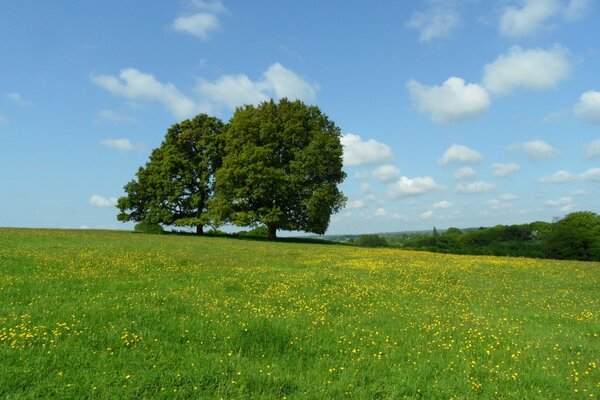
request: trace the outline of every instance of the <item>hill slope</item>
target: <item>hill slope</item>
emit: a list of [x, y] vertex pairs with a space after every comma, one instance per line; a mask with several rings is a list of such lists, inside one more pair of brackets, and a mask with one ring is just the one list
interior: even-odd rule
[[241, 241], [232, 239], [142, 235], [123, 232], [0, 229], [0, 398], [266, 398], [473, 398], [590, 398], [600, 391], [600, 264], [594, 263], [447, 255], [384, 249], [376, 250], [327, 245]]

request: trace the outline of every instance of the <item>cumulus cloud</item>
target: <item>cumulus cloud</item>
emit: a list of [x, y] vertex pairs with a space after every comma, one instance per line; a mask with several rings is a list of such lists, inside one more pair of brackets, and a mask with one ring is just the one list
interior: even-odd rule
[[430, 210], [423, 212], [420, 216], [421, 219], [429, 219], [433, 217], [434, 213], [434, 211]]
[[384, 208], [378, 208], [374, 211], [373, 216], [376, 217], [383, 217], [387, 215], [387, 214]]
[[190, 99], [184, 95], [171, 83], [161, 83], [151, 74], [147, 74], [139, 71], [133, 68], [122, 69], [118, 78], [110, 75], [96, 75], [92, 76], [92, 82], [115, 95], [131, 99], [151, 100], [160, 102], [164, 104], [170, 112], [174, 114], [177, 118], [185, 118], [194, 115], [198, 109], [197, 105]]
[[573, 207], [573, 199], [574, 198], [566, 196], [568, 197], [562, 197], [556, 200], [548, 200], [544, 202], [544, 205], [551, 207], [559, 207], [561, 211], [566, 211], [564, 212], [570, 211]]
[[440, 161], [441, 164], [453, 164], [451, 163], [465, 164], [482, 162], [484, 158], [480, 153], [468, 147], [463, 145], [454, 144], [447, 149]]
[[384, 163], [391, 160], [393, 156], [391, 148], [385, 144], [372, 139], [364, 140], [358, 135], [349, 133], [341, 136], [341, 143], [343, 147], [343, 155], [344, 165], [349, 167], [381, 163]]
[[441, 189], [441, 187], [431, 176], [410, 178], [403, 176], [401, 178], [389, 186], [388, 195], [393, 199], [409, 196], [415, 196], [434, 192]]
[[591, 142], [584, 147], [585, 153], [585, 158], [588, 159], [600, 158], [600, 140], [596, 140], [592, 142]]
[[172, 28], [179, 33], [187, 33], [205, 40], [209, 38], [211, 32], [216, 30], [221, 27], [218, 17], [209, 13], [200, 12], [190, 15], [178, 17], [173, 23]]
[[227, 13], [227, 10], [220, 1], [206, 1], [196, 0], [191, 3], [198, 12], [189, 15], [185, 15], [177, 18], [172, 22], [172, 27], [176, 32], [188, 34], [192, 35], [204, 40], [208, 40], [212, 32], [219, 30], [221, 27], [220, 21], [216, 14]]
[[546, 142], [539, 140], [533, 140], [509, 146], [509, 149], [514, 150], [523, 151], [530, 157], [534, 159], [539, 159], [550, 158], [555, 156], [559, 154], [558, 150], [557, 150]]
[[591, 9], [592, 4], [593, 0], [570, 0], [567, 6], [564, 11], [566, 20], [570, 22], [576, 21], [581, 19], [588, 15]]
[[135, 150], [135, 147], [131, 141], [127, 138], [119, 138], [117, 139], [106, 139], [101, 141], [101, 144], [107, 147], [126, 152]]
[[500, 163], [494, 163], [492, 166], [492, 172], [494, 176], [499, 177], [505, 177], [514, 173], [520, 170], [521, 167], [517, 164], [513, 163], [504, 164]]
[[117, 198], [110, 198], [108, 199], [100, 195], [95, 194], [90, 198], [89, 202], [90, 204], [95, 206], [104, 208], [113, 207], [117, 204]]
[[[212, 82], [200, 80], [197, 91], [201, 98], [193, 99], [183, 94], [175, 85], [158, 81], [153, 75], [141, 72], [133, 68], [123, 69], [117, 77], [109, 75], [94, 75], [91, 79], [93, 83], [115, 95], [135, 100], [143, 100], [160, 102], [175, 116], [180, 119], [190, 117], [202, 111], [206, 112], [213, 111], [224, 106], [230, 109], [246, 104], [257, 104], [272, 98], [279, 99], [286, 97], [292, 100], [298, 99], [308, 102], [315, 101], [318, 85], [308, 83], [295, 73], [278, 63], [274, 63], [265, 71], [260, 79], [253, 81], [245, 75], [225, 75]], [[111, 117], [109, 114], [103, 117]]]
[[582, 119], [587, 122], [592, 123], [600, 123], [600, 91], [589, 91], [581, 94], [579, 101], [575, 105], [573, 109], [576, 116]]
[[318, 85], [309, 83], [296, 74], [279, 63], [272, 64], [258, 81], [254, 81], [244, 74], [232, 75], [224, 75], [214, 82], [201, 81], [198, 87], [198, 91], [209, 104], [218, 106], [223, 105], [231, 109], [244, 104], [257, 104], [272, 97], [279, 99], [285, 97], [291, 100], [298, 99], [309, 103], [315, 101]]
[[452, 203], [446, 200], [442, 200], [433, 204], [433, 208], [436, 209], [447, 209], [452, 207]]
[[510, 6], [505, 8], [500, 20], [499, 29], [500, 33], [506, 36], [517, 38], [521, 38], [532, 36], [550, 28], [552, 21], [563, 19], [569, 22], [573, 22], [583, 18], [588, 14], [591, 7], [592, 0], [571, 0], [567, 1], [559, 0], [519, 0], [519, 7]]
[[400, 169], [399, 169], [393, 165], [384, 165], [377, 168], [372, 172], [373, 177], [378, 180], [382, 182], [391, 182], [398, 179], [400, 176]]
[[411, 19], [406, 23], [406, 27], [420, 31], [419, 32], [419, 42], [428, 42], [434, 39], [445, 38], [459, 25], [460, 20], [458, 15], [455, 11], [438, 7], [434, 7], [428, 10], [416, 12], [412, 15]]
[[549, 49], [538, 48], [526, 50], [514, 45], [506, 54], [501, 55], [494, 61], [484, 67], [483, 87], [492, 93], [501, 95], [510, 93], [514, 90], [521, 88], [533, 90], [543, 90], [556, 87], [559, 82], [567, 78], [570, 74], [571, 66], [568, 58], [569, 54], [568, 50], [561, 46], [557, 45]]
[[461, 183], [461, 184], [456, 185], [455, 190], [456, 193], [465, 194], [478, 194], [487, 193], [495, 190], [497, 186], [486, 182], [481, 181], [465, 184]]
[[571, 182], [576, 180], [579, 178], [577, 175], [564, 170], [560, 170], [553, 174], [553, 175], [540, 178], [539, 181], [542, 183], [550, 183], [554, 184]]
[[600, 181], [600, 168], [595, 167], [587, 170], [581, 174], [581, 178], [584, 180], [589, 181]]
[[134, 122], [136, 119], [126, 114], [116, 112], [108, 109], [100, 110], [96, 115], [96, 121], [103, 121], [117, 124], [122, 123]]
[[546, 22], [557, 14], [561, 9], [561, 3], [557, 0], [524, 0], [521, 7], [506, 7], [501, 17], [499, 29], [502, 34], [511, 37], [524, 37], [532, 35], [543, 29]]
[[441, 86], [430, 86], [424, 85], [414, 80], [408, 82], [407, 87], [416, 106], [419, 112], [429, 114], [434, 122], [441, 123], [448, 123], [455, 122], [471, 118], [479, 115], [486, 111], [491, 103], [487, 92], [484, 88], [477, 84], [467, 83], [461, 78], [455, 77], [451, 77], [444, 82]]
[[518, 196], [508, 193], [506, 193], [499, 196], [500, 201], [501, 200], [506, 201], [510, 201], [518, 199]]
[[348, 201], [345, 207], [347, 209], [360, 209], [365, 207], [367, 203], [366, 200], [362, 199], [357, 199], [359, 200]]
[[6, 97], [15, 104], [22, 107], [26, 107], [31, 105], [31, 102], [28, 101], [23, 98], [20, 93], [16, 92], [11, 92], [6, 94]]
[[453, 175], [454, 179], [459, 180], [464, 180], [472, 178], [476, 176], [476, 171], [472, 168], [467, 166], [459, 168], [455, 171]]

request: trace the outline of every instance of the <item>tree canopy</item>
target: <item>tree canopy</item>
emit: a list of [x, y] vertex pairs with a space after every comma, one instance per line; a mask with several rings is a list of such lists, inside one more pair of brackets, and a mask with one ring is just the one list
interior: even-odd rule
[[227, 125], [215, 117], [202, 114], [174, 125], [169, 129], [161, 146], [153, 150], [149, 160], [124, 187], [126, 194], [118, 200], [118, 220], [195, 227], [198, 234], [202, 234], [204, 225], [218, 226], [226, 222], [241, 226], [266, 226], [269, 238], [276, 237], [277, 230], [295, 230], [323, 234], [328, 227], [331, 215], [343, 207], [346, 199], [337, 186], [346, 178], [342, 168], [342, 148], [339, 128], [315, 106], [308, 106], [301, 102], [282, 99], [277, 103], [270, 101], [238, 108]]
[[211, 217], [208, 212], [208, 203], [213, 195], [215, 171], [220, 167], [222, 155], [222, 144], [221, 137], [226, 126], [217, 118], [202, 114], [190, 120], [185, 120], [170, 127], [160, 147], [153, 150], [149, 160], [144, 167], [140, 167], [135, 178], [123, 187], [127, 195], [118, 200], [117, 207], [121, 210], [117, 218], [121, 221], [132, 221], [196, 227], [197, 233], [201, 234], [204, 226], [211, 222]]
[[257, 106], [249, 105], [237, 109], [230, 121], [225, 137], [225, 153], [222, 166], [216, 174], [216, 197], [213, 203], [215, 212], [223, 219], [237, 225], [249, 225], [262, 224], [267, 227], [269, 237], [276, 237], [276, 230], [298, 230], [320, 234], [325, 232], [329, 224], [331, 214], [338, 211], [345, 204], [345, 198], [337, 186], [346, 178], [342, 168], [342, 148], [339, 128], [315, 106], [308, 106], [301, 102], [282, 99], [277, 104], [273, 101], [264, 102]]

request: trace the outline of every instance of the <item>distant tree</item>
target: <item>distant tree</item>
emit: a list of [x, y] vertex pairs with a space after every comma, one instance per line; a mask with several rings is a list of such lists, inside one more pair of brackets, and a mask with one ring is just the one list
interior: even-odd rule
[[339, 128], [315, 106], [308, 106], [301, 102], [282, 99], [277, 104], [273, 101], [264, 102], [257, 106], [248, 105], [237, 109], [232, 117], [225, 137], [226, 145], [222, 168], [217, 172], [216, 196], [210, 207], [223, 220], [241, 226], [252, 226], [257, 224], [266, 225], [269, 239], [276, 237], [277, 230], [297, 230], [321, 234], [325, 232], [329, 224], [331, 215], [341, 209], [346, 199], [337, 187], [345, 177], [342, 167], [342, 151]]
[[360, 246], [365, 247], [387, 247], [387, 242], [385, 238], [379, 235], [375, 234], [369, 234], [367, 235], [361, 235], [356, 239], [355, 243]]
[[592, 212], [587, 211], [571, 213], [553, 224], [551, 229], [547, 236], [546, 245], [547, 255], [552, 258], [586, 260], [600, 260], [600, 216]]
[[118, 200], [117, 206], [120, 211], [117, 218], [121, 221], [147, 222], [145, 223], [196, 227], [196, 234], [202, 234], [204, 226], [216, 220], [208, 212], [208, 203], [213, 195], [215, 173], [221, 164], [223, 145], [221, 139], [225, 126], [219, 119], [202, 114], [190, 120], [185, 120], [172, 126], [168, 131], [160, 147], [152, 151], [150, 158], [144, 167], [139, 168], [135, 178], [125, 185], [124, 189], [126, 194]]

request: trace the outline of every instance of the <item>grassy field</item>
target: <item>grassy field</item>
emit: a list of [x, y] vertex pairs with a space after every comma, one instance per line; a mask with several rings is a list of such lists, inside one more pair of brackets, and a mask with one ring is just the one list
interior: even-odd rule
[[345, 399], [597, 399], [600, 391], [600, 264], [523, 259], [445, 255], [381, 249], [366, 249], [329, 245], [242, 241], [233, 239], [143, 235], [123, 232], [0, 229], [0, 398], [70, 398]]

